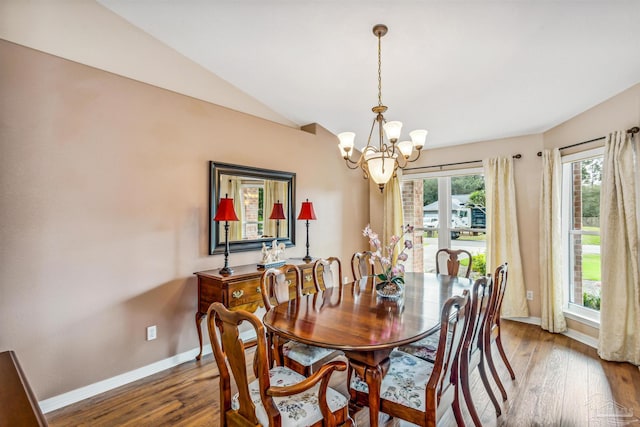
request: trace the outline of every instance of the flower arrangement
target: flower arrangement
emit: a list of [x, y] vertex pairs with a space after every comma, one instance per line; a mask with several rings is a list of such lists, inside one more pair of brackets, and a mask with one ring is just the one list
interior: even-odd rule
[[370, 245], [376, 250], [372, 252], [372, 255], [369, 261], [373, 264], [378, 258], [383, 268], [383, 272], [376, 275], [383, 283], [383, 294], [387, 293], [398, 292], [404, 284], [404, 275], [405, 269], [402, 263], [408, 259], [406, 251], [412, 249], [413, 245], [411, 240], [405, 240], [403, 248], [398, 255], [394, 257], [393, 253], [397, 245], [405, 234], [413, 232], [413, 226], [408, 225], [404, 226], [400, 236], [394, 235], [391, 238], [389, 243], [384, 249], [384, 253], [378, 234], [374, 232], [368, 224], [363, 231], [363, 235], [369, 238]]

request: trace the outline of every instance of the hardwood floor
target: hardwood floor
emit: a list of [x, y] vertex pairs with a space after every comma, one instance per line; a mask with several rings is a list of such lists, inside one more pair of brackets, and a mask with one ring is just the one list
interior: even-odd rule
[[[502, 406], [503, 413], [498, 419], [480, 380], [477, 370], [471, 376], [474, 401], [484, 424], [488, 426], [640, 426], [640, 370], [631, 364], [606, 362], [599, 359], [594, 349], [562, 335], [550, 334], [536, 326], [503, 320], [503, 342], [516, 374], [516, 381], [510, 379], [496, 352], [494, 356], [509, 398]], [[218, 371], [210, 354], [200, 362], [192, 361], [100, 395], [47, 414], [46, 418], [51, 426], [219, 426]], [[359, 427], [368, 425], [367, 410], [357, 413], [355, 419]], [[333, 386], [346, 392], [344, 376], [334, 375]], [[454, 426], [453, 417], [447, 413], [440, 424]], [[393, 419], [389, 424], [397, 426], [410, 425]]]

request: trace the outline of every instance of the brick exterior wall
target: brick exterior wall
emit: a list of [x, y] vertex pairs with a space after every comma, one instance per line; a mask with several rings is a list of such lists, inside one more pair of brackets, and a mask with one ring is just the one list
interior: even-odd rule
[[402, 200], [404, 219], [404, 223], [412, 225], [414, 229], [412, 238], [413, 250], [408, 252], [409, 257], [405, 264], [406, 271], [412, 271], [423, 272], [423, 233], [422, 229], [423, 225], [423, 183], [421, 179], [405, 181], [401, 183]]

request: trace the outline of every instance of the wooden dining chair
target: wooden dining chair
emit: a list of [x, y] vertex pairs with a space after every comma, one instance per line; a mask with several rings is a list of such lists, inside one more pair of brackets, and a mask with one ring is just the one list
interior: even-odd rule
[[381, 273], [383, 272], [383, 267], [378, 258], [374, 258], [372, 263], [372, 257], [373, 253], [370, 251], [365, 251], [363, 252], [357, 252], [353, 254], [351, 261], [351, 265], [354, 281], [359, 280], [363, 277]]
[[[307, 376], [316, 371], [330, 360], [340, 353], [336, 350], [313, 346], [280, 337], [276, 334], [268, 333], [267, 340], [272, 351], [271, 360], [277, 365], [284, 365], [303, 375]], [[294, 298], [300, 298], [302, 294], [301, 272], [296, 265], [286, 264], [279, 268], [271, 268], [264, 271], [262, 275], [260, 285], [263, 302], [266, 310], [269, 310], [276, 305], [284, 303]], [[288, 273], [293, 273], [294, 282], [287, 278]]]
[[342, 281], [342, 268], [340, 259], [336, 257], [331, 257], [324, 259], [318, 259], [314, 264], [312, 272], [314, 285], [316, 292], [319, 292], [326, 289], [326, 288], [339, 287]]
[[472, 264], [473, 258], [470, 252], [461, 249], [457, 250], [450, 249], [444, 248], [446, 249], [439, 249], [436, 253], [436, 273], [469, 278], [472, 268]]
[[[209, 307], [207, 314], [207, 324], [214, 355], [220, 375], [220, 408], [221, 426], [248, 426], [322, 426], [353, 425], [348, 413], [348, 400], [341, 394], [328, 386], [331, 374], [335, 371], [344, 371], [347, 367], [345, 362], [339, 361], [329, 362], [317, 372], [308, 378], [284, 366], [269, 367], [268, 346], [263, 323], [254, 315], [244, 310], [230, 311], [222, 303], [216, 302]], [[250, 382], [244, 343], [239, 337], [239, 325], [245, 321], [256, 331], [257, 341], [253, 363], [253, 373], [257, 379]], [[232, 378], [237, 386], [238, 392], [232, 397]]]
[[[466, 289], [462, 296], [455, 296], [448, 299], [443, 306], [440, 319], [440, 338], [434, 364], [395, 349], [391, 354], [388, 370], [382, 381], [380, 392], [380, 411], [392, 416], [423, 426], [435, 427], [446, 410], [451, 407], [458, 426], [465, 426], [459, 403], [458, 382], [458, 359], [466, 329], [469, 306], [469, 293]], [[368, 384], [357, 375], [353, 375], [350, 385], [357, 404], [368, 405]]]
[[491, 349], [491, 345], [495, 343], [501, 358], [510, 374], [511, 379], [515, 380], [515, 374], [503, 347], [500, 330], [500, 314], [508, 277], [508, 263], [505, 262], [496, 269], [494, 275], [494, 289], [491, 302], [488, 323], [483, 335], [483, 346], [489, 368], [502, 396], [503, 400], [507, 400], [507, 394], [503, 384], [501, 381], [494, 363]]
[[469, 315], [469, 324], [462, 345], [460, 360], [460, 388], [463, 394], [467, 408], [476, 427], [482, 427], [480, 419], [472, 398], [471, 391], [470, 376], [474, 369], [478, 368], [482, 382], [489, 397], [494, 406], [497, 416], [501, 416], [501, 407], [494, 394], [486, 373], [483, 341], [485, 331], [488, 325], [493, 295], [493, 283], [491, 275], [477, 279], [472, 288]]

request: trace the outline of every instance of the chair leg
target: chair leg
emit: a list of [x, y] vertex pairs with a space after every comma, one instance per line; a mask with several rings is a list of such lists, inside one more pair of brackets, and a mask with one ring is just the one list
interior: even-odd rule
[[502, 359], [510, 374], [512, 380], [515, 380], [515, 374], [506, 356], [503, 346], [501, 342], [501, 337], [499, 331], [495, 341], [497, 345], [498, 350]]
[[493, 404], [496, 411], [496, 415], [497, 417], [501, 416], [501, 410], [500, 405], [495, 396], [488, 380], [485, 367], [484, 361], [484, 357], [482, 354], [479, 365], [479, 371], [482, 381], [487, 392]]
[[471, 395], [470, 385], [469, 378], [469, 369], [468, 364], [463, 362], [461, 366], [460, 373], [460, 381], [463, 394], [466, 405], [475, 426], [478, 427], [482, 427], [482, 424], [478, 415], [474, 404]]
[[494, 379], [500, 391], [502, 397], [505, 402], [507, 399], [507, 394], [505, 389], [498, 375], [493, 359], [491, 348], [491, 341], [488, 341], [488, 343], [485, 343], [485, 349], [484, 353], [486, 356], [487, 363]]
[[460, 390], [459, 383], [456, 387], [454, 394], [454, 399], [452, 403], [452, 409], [456, 422], [457, 427], [465, 427], [464, 418], [461, 410], [460, 403], [459, 388]]

